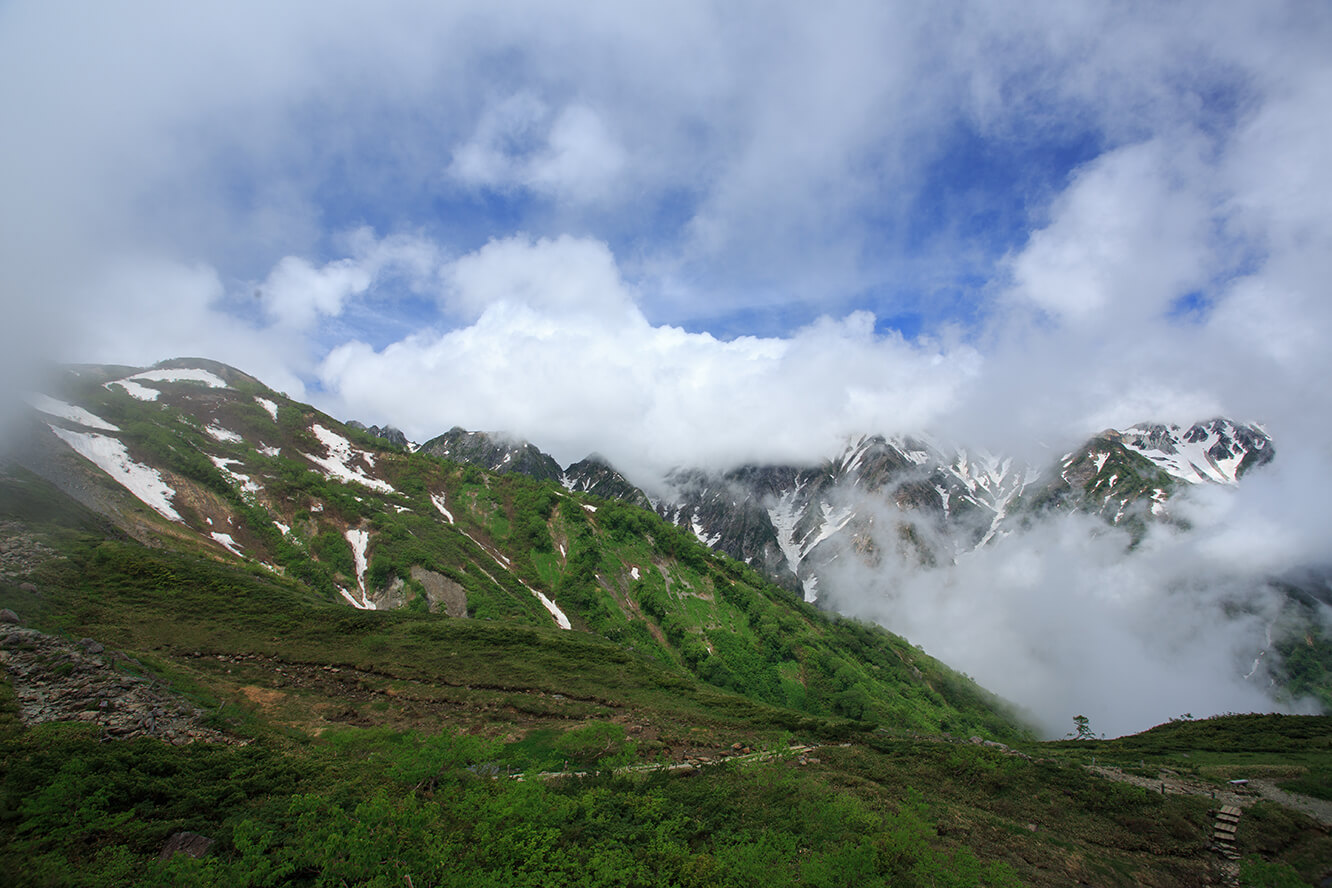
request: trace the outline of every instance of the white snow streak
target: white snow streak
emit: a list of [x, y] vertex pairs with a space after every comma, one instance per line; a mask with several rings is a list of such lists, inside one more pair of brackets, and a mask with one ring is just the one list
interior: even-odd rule
[[768, 515], [777, 533], [778, 542], [791, 571], [795, 571], [805, 554], [795, 539], [795, 528], [799, 518], [796, 501], [804, 484], [799, 484], [795, 489], [787, 492], [773, 506], [768, 508]]
[[124, 443], [117, 439], [97, 434], [74, 432], [48, 424], [52, 431], [78, 453], [99, 467], [143, 502], [170, 520], [179, 522], [183, 519], [170, 504], [176, 492], [165, 483], [157, 470], [134, 461], [130, 458]]
[[140, 385], [136, 382], [127, 379], [106, 383], [104, 387], [110, 390], [112, 385], [118, 385], [129, 395], [137, 400], [146, 401], [156, 401], [160, 394], [158, 390], [150, 388]]
[[238, 548], [232, 537], [228, 534], [216, 532], [213, 532], [209, 535], [217, 542], [237, 556], [244, 557], [244, 553]]
[[538, 591], [529, 587], [523, 584], [540, 602], [554, 618], [559, 628], [566, 630], [571, 630], [571, 623], [567, 617], [555, 603], [545, 595]]
[[327, 450], [328, 456], [318, 457], [308, 454], [304, 454], [309, 460], [324, 469], [328, 476], [346, 481], [353, 481], [380, 492], [395, 493], [395, 489], [385, 481], [368, 476], [363, 470], [349, 465], [354, 458], [367, 456], [364, 452], [354, 449], [349, 440], [318, 424], [314, 424], [311, 430]]
[[1216, 430], [1210, 429], [1202, 441], [1190, 442], [1183, 440], [1177, 427], [1170, 428], [1173, 441], [1165, 443], [1168, 449], [1151, 449], [1135, 446], [1131, 436], [1148, 434], [1146, 430], [1135, 427], [1124, 432], [1126, 446], [1143, 455], [1171, 475], [1191, 483], [1199, 483], [1207, 481], [1229, 485], [1237, 485], [1239, 466], [1245, 454], [1242, 449], [1237, 447], [1233, 456], [1218, 461], [1208, 452], [1222, 439]]
[[225, 474], [241, 487], [242, 491], [248, 493], [258, 493], [262, 488], [248, 476], [236, 472], [229, 467], [233, 464], [238, 464], [239, 460], [210, 456], [210, 460]]
[[348, 529], [344, 535], [352, 549], [359, 592], [361, 597], [360, 603], [352, 602], [362, 609], [375, 609], [375, 605], [367, 598], [366, 581], [367, 562], [366, 553], [369, 540], [369, 532], [362, 529]]
[[164, 382], [198, 382], [213, 388], [226, 388], [227, 384], [218, 376], [207, 370], [188, 368], [178, 369], [154, 369], [132, 375], [121, 381], [138, 380]]
[[705, 534], [704, 528], [698, 518], [697, 512], [691, 517], [690, 528], [699, 541], [710, 548], [716, 544], [721, 538], [722, 534], [718, 533], [709, 539]]
[[204, 431], [216, 440], [225, 443], [240, 443], [244, 440], [239, 434], [218, 426], [209, 425], [205, 427]]
[[27, 396], [27, 400], [30, 405], [41, 412], [74, 422], [85, 427], [107, 431], [119, 431], [118, 427], [104, 420], [81, 407], [75, 406], [40, 393], [34, 393]]
[[338, 586], [337, 588], [339, 592], [353, 607], [364, 610], [369, 609], [374, 609], [373, 606], [357, 598], [349, 593], [345, 588]]
[[806, 555], [810, 552], [821, 542], [829, 538], [844, 528], [854, 516], [854, 510], [848, 506], [836, 511], [828, 502], [821, 502], [820, 506], [823, 517], [823, 523], [817, 535], [812, 542], [805, 542], [802, 546], [803, 551]]
[[431, 495], [431, 501], [435, 506], [447, 520], [451, 524], [455, 523], [454, 517], [446, 507], [444, 493], [436, 495]]
[[255, 395], [254, 401], [258, 404], [268, 413], [275, 422], [277, 419], [278, 408], [276, 403], [270, 400]]

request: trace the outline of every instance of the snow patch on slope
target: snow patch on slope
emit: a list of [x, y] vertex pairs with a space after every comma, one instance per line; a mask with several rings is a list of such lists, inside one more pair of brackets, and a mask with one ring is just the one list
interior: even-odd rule
[[265, 410], [275, 422], [277, 419], [278, 408], [276, 403], [268, 399], [266, 399], [255, 395], [254, 401]]
[[27, 396], [27, 400], [30, 405], [41, 412], [79, 424], [87, 428], [109, 431], [121, 431], [118, 427], [104, 420], [81, 407], [75, 406], [43, 394], [34, 393]]
[[244, 557], [244, 553], [238, 548], [234, 540], [229, 534], [217, 532], [212, 532], [210, 535], [214, 540], [237, 556]]
[[447, 520], [451, 524], [455, 523], [454, 515], [446, 508], [445, 495], [441, 493], [437, 495], [431, 495], [431, 500], [437, 509]]
[[78, 453], [96, 465], [147, 505], [170, 520], [180, 522], [184, 521], [171, 505], [176, 492], [165, 483], [157, 470], [132, 460], [124, 443], [117, 439], [98, 434], [74, 432], [48, 424], [54, 433]]
[[540, 602], [551, 615], [560, 629], [567, 630], [571, 630], [572, 626], [570, 621], [561, 609], [549, 598], [542, 593], [527, 586], [523, 584]]
[[[362, 529], [348, 529], [344, 535], [352, 550], [360, 599], [359, 603], [353, 601], [354, 605], [361, 609], [375, 609], [374, 603], [369, 600], [367, 595], [366, 584], [367, 561], [366, 552], [369, 540], [369, 532]], [[343, 592], [344, 596], [350, 597], [347, 592]]]
[[206, 370], [194, 368], [177, 368], [175, 369], [156, 369], [145, 371], [126, 377], [127, 380], [172, 383], [179, 382], [196, 382], [201, 383], [211, 388], [227, 388], [227, 383], [215, 374]]
[[119, 385], [129, 396], [142, 401], [156, 401], [160, 394], [158, 390], [143, 386], [131, 380], [126, 379], [106, 383], [104, 387], [110, 390], [112, 386]]
[[226, 383], [219, 377], [209, 371], [195, 368], [181, 368], [177, 369], [157, 369], [140, 372], [124, 378], [106, 383], [104, 387], [110, 390], [112, 386], [119, 386], [130, 396], [143, 401], [156, 401], [160, 394], [160, 390], [140, 384], [143, 382], [162, 382], [166, 383], [187, 382], [201, 383], [211, 388], [227, 388]]
[[350, 441], [344, 437], [315, 423], [311, 430], [328, 452], [326, 457], [319, 457], [304, 453], [307, 459], [324, 469], [329, 477], [345, 481], [351, 481], [381, 492], [394, 493], [395, 489], [385, 481], [371, 477], [361, 469], [350, 464], [355, 458], [368, 456], [365, 452], [353, 448]]
[[241, 435], [219, 426], [209, 425], [203, 429], [209, 436], [222, 443], [240, 443], [244, 441]]
[[778, 501], [767, 509], [768, 515], [776, 532], [778, 543], [792, 572], [796, 571], [805, 554], [795, 539], [795, 529], [800, 516], [797, 499], [803, 487], [802, 482], [793, 489], [783, 494]]
[[698, 516], [697, 512], [691, 516], [690, 527], [691, 530], [699, 541], [710, 548], [716, 544], [721, 539], [722, 533], [718, 532], [710, 538], [706, 535], [705, 530]]
[[262, 488], [248, 476], [236, 472], [229, 467], [233, 464], [238, 464], [239, 460], [209, 456], [210, 461], [220, 470], [241, 487], [242, 491], [248, 493], [258, 493]]

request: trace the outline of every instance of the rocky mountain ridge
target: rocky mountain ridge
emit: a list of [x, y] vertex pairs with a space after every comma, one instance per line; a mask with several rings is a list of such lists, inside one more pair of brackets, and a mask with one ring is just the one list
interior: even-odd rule
[[466, 432], [458, 427], [426, 444], [432, 453], [500, 472], [512, 471], [547, 480], [559, 480], [569, 489], [650, 507], [709, 546], [752, 565], [774, 581], [815, 600], [823, 566], [849, 548], [865, 553], [871, 524], [891, 520], [903, 542], [923, 563], [937, 563], [987, 544], [1036, 512], [1054, 509], [1090, 512], [1139, 535], [1149, 521], [1170, 520], [1169, 499], [1182, 487], [1198, 484], [1236, 485], [1247, 472], [1272, 461], [1276, 449], [1262, 426], [1218, 418], [1188, 426], [1142, 423], [1123, 430], [1108, 429], [1048, 465], [1022, 464], [1011, 458], [908, 436], [861, 435], [849, 440], [843, 452], [819, 465], [747, 465], [721, 472], [679, 467], [666, 475], [663, 495], [653, 500], [597, 455], [560, 470], [556, 461], [529, 442], [496, 433]]
[[[1123, 430], [1108, 429], [1047, 466], [1027, 465], [1007, 457], [950, 446], [919, 436], [862, 435], [849, 440], [843, 452], [817, 465], [748, 465], [721, 472], [683, 468], [669, 472], [653, 500], [597, 454], [564, 468], [534, 444], [507, 434], [454, 428], [420, 445], [417, 451], [500, 474], [512, 473], [560, 484], [567, 490], [650, 508], [708, 546], [747, 563], [778, 584], [815, 601], [828, 564], [847, 554], [872, 563], [886, 544], [924, 565], [944, 563], [1000, 537], [1044, 510], [1086, 511], [1140, 535], [1149, 522], [1172, 520], [1168, 501], [1180, 490], [1196, 484], [1237, 484], [1246, 473], [1273, 460], [1275, 446], [1263, 428], [1219, 418], [1189, 426], [1142, 423]], [[101, 378], [101, 389], [170, 410], [186, 389], [198, 428], [220, 451], [206, 456], [216, 474], [257, 502], [266, 501], [246, 457], [220, 453], [229, 445], [252, 442], [261, 454], [275, 458], [294, 454], [319, 473], [390, 495], [398, 492], [376, 467], [371, 442], [386, 442], [406, 452], [411, 445], [398, 429], [349, 423], [344, 435], [330, 419], [299, 428], [295, 415], [279, 416], [281, 397], [244, 373], [214, 362], [184, 359], [145, 369], [84, 367], [73, 372]], [[146, 463], [137, 462], [115, 435], [117, 428], [88, 409], [43, 394], [32, 399], [51, 434], [105, 470], [168, 520], [183, 521], [170, 492], [180, 485]], [[260, 546], [252, 531], [236, 527], [224, 507], [205, 495], [190, 504], [209, 539], [233, 554]], [[366, 569], [352, 541], [354, 570], [342, 588], [363, 607], [373, 598], [371, 590], [352, 589]], [[106, 499], [83, 484], [80, 496]], [[292, 525], [281, 518], [275, 523], [285, 537]], [[210, 475], [207, 465], [194, 465], [195, 476]], [[279, 446], [283, 435], [294, 435], [293, 446]], [[378, 593], [398, 601], [402, 590]], [[347, 435], [364, 433], [358, 446]]]

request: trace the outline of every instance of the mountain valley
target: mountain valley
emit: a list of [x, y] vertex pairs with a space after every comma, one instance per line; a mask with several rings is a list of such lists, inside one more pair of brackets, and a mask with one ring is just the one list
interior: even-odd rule
[[[417, 447], [396, 429], [340, 422], [224, 364], [188, 358], [146, 368], [78, 366], [31, 400], [0, 477], [0, 602], [15, 629], [0, 627], [3, 851], [0, 864], [10, 884], [874, 884], [1221, 884], [1238, 865], [1212, 845], [1210, 798], [1110, 782], [1083, 767], [1106, 762], [1149, 778], [1170, 769], [1219, 792], [1236, 776], [1256, 775], [1325, 799], [1332, 762], [1327, 715], [1190, 717], [1134, 737], [1041, 742], [1029, 715], [885, 627], [831, 613], [841, 566], [903, 558], [928, 571], [998, 547], [1046, 514], [1078, 514], [1134, 546], [1188, 522], [1173, 506], [1188, 484], [1234, 485], [1272, 460], [1276, 447], [1261, 428], [1219, 420], [1184, 428], [1147, 425], [1099, 434], [1045, 469], [912, 438], [861, 437], [823, 466], [682, 470], [641, 488], [596, 455], [565, 468], [530, 443], [456, 428]], [[1323, 879], [1332, 851], [1328, 825], [1252, 794], [1238, 796], [1247, 813], [1239, 847], [1249, 872]], [[1267, 654], [1285, 691], [1329, 701], [1329, 643], [1310, 620], [1297, 644]], [[1287, 578], [1286, 597], [1306, 620], [1327, 606], [1327, 585], [1313, 575]], [[207, 836], [211, 852], [156, 859], [165, 841], [182, 831]]]

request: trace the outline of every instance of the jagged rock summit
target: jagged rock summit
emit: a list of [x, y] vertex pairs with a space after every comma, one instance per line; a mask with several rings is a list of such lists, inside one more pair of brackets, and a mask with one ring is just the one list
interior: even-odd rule
[[455, 426], [447, 432], [427, 441], [420, 446], [419, 452], [481, 467], [500, 474], [515, 472], [541, 480], [560, 481], [563, 473], [558, 463], [549, 455], [530, 443], [501, 432], [489, 432], [471, 431]]

